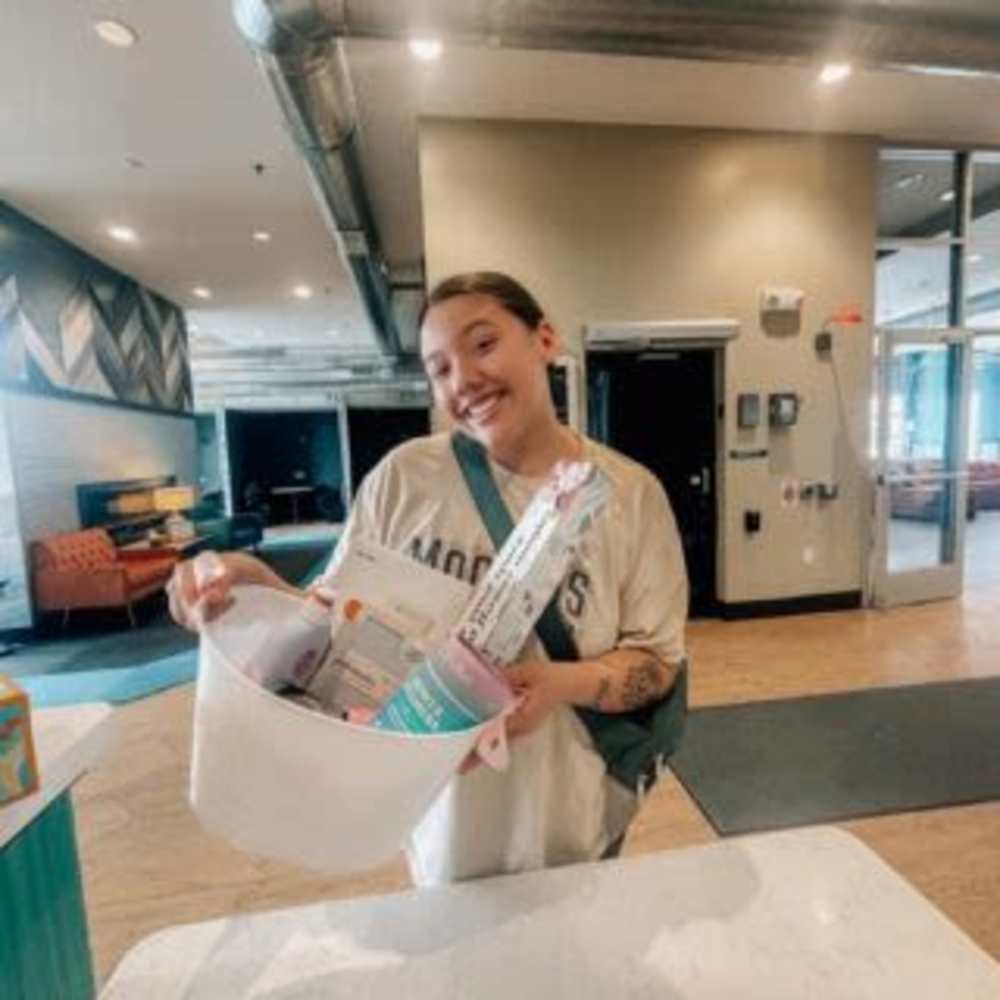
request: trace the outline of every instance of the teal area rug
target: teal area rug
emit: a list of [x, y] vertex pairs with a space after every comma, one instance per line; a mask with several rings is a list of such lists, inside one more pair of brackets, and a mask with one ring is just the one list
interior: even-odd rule
[[332, 548], [335, 543], [340, 532], [327, 525], [303, 525], [301, 529], [294, 531], [283, 529], [280, 534], [266, 535], [263, 541], [259, 543], [258, 550], [264, 552], [289, 548], [320, 545]]
[[30, 695], [32, 707], [50, 707], [91, 702], [125, 703], [194, 680], [197, 674], [197, 648], [129, 668], [113, 668], [19, 677], [17, 682]]
[[[124, 703], [194, 680], [197, 675], [197, 638], [171, 622], [165, 610], [158, 610], [137, 630], [119, 626], [110, 631], [64, 637], [29, 645], [3, 661], [0, 669], [14, 677], [28, 693], [35, 707], [48, 707], [98, 701]], [[261, 558], [286, 580], [300, 586], [308, 585], [324, 571], [332, 552], [333, 540], [328, 539], [293, 545], [283, 544], [261, 552]]]

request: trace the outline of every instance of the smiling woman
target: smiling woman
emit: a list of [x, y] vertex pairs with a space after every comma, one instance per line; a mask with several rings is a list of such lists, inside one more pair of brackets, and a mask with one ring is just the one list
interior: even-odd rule
[[[683, 556], [672, 512], [659, 481], [640, 465], [560, 424], [550, 395], [547, 369], [559, 353], [559, 337], [534, 297], [511, 277], [490, 271], [449, 277], [430, 292], [421, 319], [421, 354], [437, 402], [468, 440], [460, 447], [449, 433], [416, 437], [389, 452], [364, 479], [323, 584], [355, 541], [374, 542], [474, 585], [494, 560], [495, 546], [469, 491], [458, 453], [478, 443], [507, 511], [519, 520], [539, 487], [560, 461], [585, 460], [598, 468], [610, 485], [609, 510], [595, 521], [562, 582], [552, 612], [572, 639], [550, 660], [537, 638], [530, 639], [507, 675], [521, 702], [507, 724], [512, 741], [510, 766], [505, 773], [473, 767], [451, 780], [414, 834], [409, 855], [414, 881], [429, 884], [592, 859], [615, 851], [637, 806], [635, 778], [612, 777], [592, 738], [593, 721], [660, 702], [674, 684], [683, 658], [687, 587]], [[202, 595], [191, 571], [184, 569], [174, 588], [177, 615], [183, 620], [198, 601], [223, 602], [230, 583], [253, 582], [282, 586], [249, 557], [223, 554], [228, 576]]]

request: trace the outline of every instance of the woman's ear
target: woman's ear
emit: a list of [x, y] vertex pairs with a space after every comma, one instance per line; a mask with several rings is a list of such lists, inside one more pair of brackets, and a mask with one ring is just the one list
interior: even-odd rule
[[537, 341], [543, 353], [544, 360], [549, 363], [555, 360], [562, 352], [563, 346], [561, 338], [551, 323], [544, 319], [536, 326]]

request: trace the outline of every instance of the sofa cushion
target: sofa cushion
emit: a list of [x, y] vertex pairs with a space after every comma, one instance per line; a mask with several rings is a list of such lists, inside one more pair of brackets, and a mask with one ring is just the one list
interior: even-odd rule
[[34, 547], [36, 568], [60, 571], [68, 571], [92, 569], [113, 565], [115, 561], [115, 547], [108, 533], [102, 529], [96, 528], [83, 531], [58, 534], [39, 540]]

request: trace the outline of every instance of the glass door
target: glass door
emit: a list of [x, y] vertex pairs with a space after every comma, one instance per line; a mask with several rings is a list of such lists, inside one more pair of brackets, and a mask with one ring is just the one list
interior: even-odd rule
[[876, 484], [876, 537], [872, 594], [875, 605], [883, 607], [957, 596], [962, 590], [965, 526], [969, 514], [967, 448], [971, 361], [970, 334], [958, 329], [923, 330], [883, 328], [878, 331], [879, 367]]

